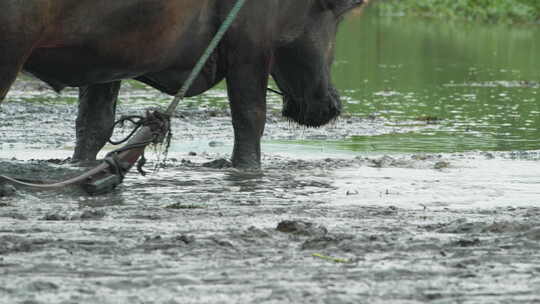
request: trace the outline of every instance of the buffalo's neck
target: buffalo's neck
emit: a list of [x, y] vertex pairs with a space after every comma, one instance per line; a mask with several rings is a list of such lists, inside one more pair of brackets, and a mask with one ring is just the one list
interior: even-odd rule
[[293, 41], [304, 32], [306, 27], [308, 18], [312, 8], [312, 4], [313, 0], [297, 1], [280, 0], [276, 9], [277, 13], [273, 17], [277, 20], [276, 24], [280, 26], [275, 30], [278, 34], [276, 38], [277, 45], [283, 45]]

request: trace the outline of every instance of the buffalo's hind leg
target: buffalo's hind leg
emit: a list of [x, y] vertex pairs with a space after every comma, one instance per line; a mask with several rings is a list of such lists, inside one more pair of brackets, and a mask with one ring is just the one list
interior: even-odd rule
[[40, 34], [44, 31], [44, 26], [39, 18], [35, 18], [35, 13], [45, 10], [46, 1], [25, 1], [24, 5], [21, 1], [0, 1], [0, 103], [4, 100], [11, 86], [17, 77], [27, 59], [36, 45], [36, 43], [40, 38]]
[[4, 42], [0, 40], [0, 103], [4, 100], [10, 88], [17, 77], [22, 68], [22, 66], [27, 57], [27, 55], [30, 51], [30, 49], [23, 49], [15, 47], [11, 48], [6, 42], [3, 46], [2, 43]]
[[7, 66], [4, 66], [0, 67], [0, 103], [4, 100], [11, 86], [15, 80], [18, 73], [20, 69], [20, 67]]
[[76, 122], [76, 145], [73, 157], [73, 161], [91, 161], [95, 160], [98, 153], [107, 142], [112, 134], [112, 127], [114, 123], [117, 100], [121, 84], [121, 81], [102, 84], [97, 84], [79, 88], [79, 110]]

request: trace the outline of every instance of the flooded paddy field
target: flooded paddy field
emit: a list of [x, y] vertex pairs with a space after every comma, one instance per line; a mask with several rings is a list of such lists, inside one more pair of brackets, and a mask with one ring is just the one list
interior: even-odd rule
[[[381, 19], [368, 14], [349, 18], [340, 39], [334, 80], [343, 93], [346, 112], [341, 119], [322, 129], [302, 129], [280, 118], [280, 99], [269, 95], [269, 114], [265, 136], [262, 174], [251, 174], [208, 164], [229, 157], [232, 146], [232, 129], [223, 87], [184, 102], [173, 121], [174, 140], [164, 165], [157, 154], [149, 155], [148, 171], [159, 163], [163, 168], [144, 177], [131, 172], [120, 188], [107, 195], [88, 197], [74, 188], [58, 192], [34, 192], [0, 185], [0, 303], [511, 303], [540, 303], [540, 155], [538, 105], [540, 69], [531, 54], [538, 54], [540, 30], [533, 28], [511, 30], [484, 26], [478, 28], [407, 19]], [[85, 169], [63, 161], [73, 152], [76, 91], [66, 91], [59, 96], [31, 79], [21, 77], [0, 109], [0, 173], [35, 179], [60, 180]], [[118, 115], [142, 113], [147, 107], [166, 104], [171, 98], [131, 82], [123, 86]], [[510, 46], [522, 51], [511, 57]]]

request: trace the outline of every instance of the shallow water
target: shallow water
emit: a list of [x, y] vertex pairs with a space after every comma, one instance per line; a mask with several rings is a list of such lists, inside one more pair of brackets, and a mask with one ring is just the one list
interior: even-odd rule
[[[130, 172], [121, 187], [107, 195], [90, 197], [75, 188], [57, 192], [35, 192], [22, 189], [0, 198], [0, 303], [420, 303], [532, 303], [540, 301], [540, 210], [537, 203], [540, 196], [540, 151], [526, 140], [526, 132], [507, 128], [512, 135], [502, 136], [506, 107], [488, 117], [485, 127], [473, 130], [488, 133], [460, 132], [463, 121], [482, 121], [483, 113], [472, 113], [470, 102], [446, 103], [457, 92], [505, 90], [516, 100], [532, 91], [508, 78], [470, 82], [455, 75], [441, 80], [404, 68], [391, 69], [368, 61], [352, 61], [355, 43], [372, 39], [354, 40], [339, 52], [335, 83], [344, 91], [350, 113], [332, 125], [321, 129], [300, 129], [279, 117], [280, 100], [270, 96], [270, 112], [265, 137], [262, 174], [248, 174], [231, 169], [213, 169], [202, 166], [206, 162], [230, 156], [232, 131], [223, 88], [184, 102], [173, 122], [174, 136], [166, 167], [145, 177]], [[20, 79], [0, 109], [0, 173], [36, 179], [59, 180], [85, 169], [58, 163], [73, 153], [76, 91], [67, 91], [59, 97], [29, 79]], [[118, 115], [140, 113], [147, 107], [167, 103], [170, 98], [130, 82], [123, 87]], [[348, 20], [340, 42], [347, 40], [347, 33], [370, 36], [369, 26], [380, 23], [381, 29], [402, 31], [411, 26], [419, 36], [431, 21], [382, 20], [366, 15]], [[150, 171], [158, 156], [149, 153]], [[380, 74], [363, 75], [363, 66]], [[442, 102], [448, 111], [432, 112]], [[358, 69], [358, 73], [346, 78], [349, 69]], [[434, 38], [425, 38], [428, 50]], [[518, 66], [521, 72], [527, 70], [526, 64]], [[357, 79], [370, 79], [358, 86]], [[499, 99], [487, 99], [488, 106]]]
[[376, 136], [366, 136], [362, 133], [351, 137], [340, 147], [357, 151], [438, 152], [459, 152], [475, 150], [494, 150], [501, 151], [539, 149], [538, 132], [540, 125], [540, 62], [537, 57], [540, 52], [540, 28], [536, 26], [512, 26], [473, 24], [414, 18], [390, 18], [380, 17], [373, 11], [369, 11], [348, 19], [338, 41], [337, 63], [334, 78], [340, 89], [346, 93], [348, 111], [361, 115], [387, 119], [386, 125], [394, 127], [394, 131]]

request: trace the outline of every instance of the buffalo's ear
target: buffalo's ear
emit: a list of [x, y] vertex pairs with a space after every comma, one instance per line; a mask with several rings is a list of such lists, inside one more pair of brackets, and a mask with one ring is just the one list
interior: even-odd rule
[[324, 8], [332, 10], [335, 14], [339, 16], [356, 7], [364, 3], [364, 2], [368, 2], [368, 0], [320, 0], [320, 1]]

